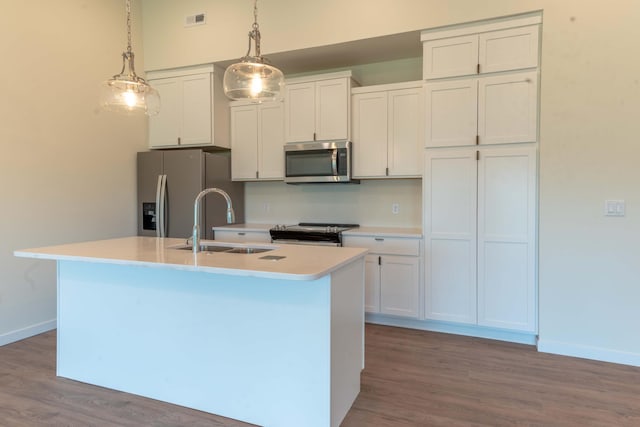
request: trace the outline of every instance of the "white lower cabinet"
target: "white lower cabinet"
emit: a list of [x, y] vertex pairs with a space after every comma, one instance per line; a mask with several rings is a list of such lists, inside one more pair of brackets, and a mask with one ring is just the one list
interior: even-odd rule
[[344, 246], [368, 248], [371, 252], [365, 258], [365, 311], [369, 313], [378, 313], [413, 318], [418, 318], [420, 314], [420, 239], [372, 236], [343, 236], [343, 242]]
[[225, 242], [238, 243], [270, 243], [271, 241], [269, 230], [260, 231], [220, 230], [214, 230], [214, 239]]
[[526, 146], [471, 149], [427, 150], [425, 158], [424, 200], [425, 268], [425, 315], [426, 319], [463, 323], [523, 332], [537, 331], [536, 257], [537, 148], [533, 145]]

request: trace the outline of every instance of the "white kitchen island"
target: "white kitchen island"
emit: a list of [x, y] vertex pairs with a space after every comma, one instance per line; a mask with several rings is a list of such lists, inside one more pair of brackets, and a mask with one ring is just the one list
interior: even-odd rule
[[58, 294], [57, 375], [80, 381], [168, 402], [264, 426], [339, 426], [360, 390], [360, 374], [364, 359], [364, 320], [363, 297], [365, 249], [283, 245], [269, 252], [248, 254], [188, 251], [170, 248], [185, 242], [181, 239], [131, 237], [16, 251], [17, 256], [56, 260], [58, 265]]

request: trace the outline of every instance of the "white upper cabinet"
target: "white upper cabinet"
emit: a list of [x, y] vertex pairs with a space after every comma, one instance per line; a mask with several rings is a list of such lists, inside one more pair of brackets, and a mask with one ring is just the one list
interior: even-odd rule
[[539, 19], [531, 17], [476, 26], [446, 30], [432, 30], [424, 31], [421, 36], [423, 43], [423, 76], [424, 80], [443, 78], [534, 68], [538, 66], [539, 48]]
[[231, 118], [231, 146], [232, 154], [231, 158], [232, 162], [231, 174], [233, 180], [253, 180], [257, 179], [258, 172], [257, 168], [258, 162], [258, 120], [257, 107], [254, 105], [244, 105], [240, 106], [231, 106], [230, 110]]
[[350, 138], [350, 94], [352, 83], [350, 71], [287, 80], [285, 88], [285, 142], [300, 142], [330, 140], [345, 140]]
[[386, 91], [374, 92], [354, 93], [352, 100], [353, 112], [352, 118], [353, 122], [353, 177], [375, 177], [386, 176], [387, 164], [388, 105], [388, 95]]
[[352, 91], [353, 125], [352, 131], [354, 152], [353, 169], [353, 176], [357, 178], [405, 177], [420, 177], [422, 173], [422, 143], [424, 132], [424, 97], [421, 82], [394, 84], [357, 88]]
[[484, 33], [479, 34], [479, 55], [478, 59], [479, 69], [479, 73], [486, 73], [530, 68], [534, 68], [538, 66], [539, 49], [539, 25], [528, 26]]
[[538, 75], [536, 71], [520, 73], [512, 73], [485, 77], [478, 80], [478, 130], [479, 144], [490, 144], [524, 142], [535, 142], [537, 138], [537, 113]]
[[287, 83], [285, 87], [285, 107], [286, 113], [285, 142], [313, 141], [315, 132], [315, 82], [309, 83]]
[[161, 100], [161, 108], [158, 115], [149, 118], [149, 148], [177, 148], [181, 147], [212, 146], [224, 148], [229, 148], [228, 125], [228, 102], [223, 93], [221, 79], [223, 74], [218, 70], [214, 70], [214, 66], [205, 66], [170, 70], [154, 71], [147, 73], [149, 83], [159, 92]]
[[423, 78], [428, 79], [469, 75], [477, 74], [478, 56], [478, 35], [472, 35], [425, 41], [423, 44]]
[[282, 180], [284, 172], [284, 156], [283, 152], [284, 138], [284, 110], [283, 103], [275, 101], [258, 104], [233, 104], [230, 109], [231, 115], [232, 180]]
[[426, 124], [425, 147], [444, 147], [508, 143], [533, 142], [537, 141], [538, 83], [538, 71], [528, 71], [495, 75], [470, 79], [458, 79], [429, 82], [425, 84], [425, 110]]
[[478, 98], [477, 79], [463, 79], [465, 80], [442, 81], [425, 84], [425, 143], [426, 147], [441, 147], [475, 145], [477, 136]]

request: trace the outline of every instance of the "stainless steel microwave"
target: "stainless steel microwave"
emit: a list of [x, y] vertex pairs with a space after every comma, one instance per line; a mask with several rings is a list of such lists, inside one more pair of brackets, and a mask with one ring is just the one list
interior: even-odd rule
[[285, 167], [285, 182], [293, 184], [302, 183], [341, 183], [358, 182], [351, 179], [351, 161], [352, 143], [348, 141], [327, 141], [321, 142], [289, 143], [284, 145]]

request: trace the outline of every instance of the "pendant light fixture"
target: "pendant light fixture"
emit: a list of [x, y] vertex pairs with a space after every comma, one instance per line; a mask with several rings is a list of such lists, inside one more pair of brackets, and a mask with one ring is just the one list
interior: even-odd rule
[[[224, 91], [227, 97], [236, 100], [253, 100], [257, 102], [274, 100], [278, 98], [284, 86], [284, 77], [282, 72], [277, 68], [272, 66], [267, 59], [261, 56], [260, 51], [260, 37], [259, 26], [257, 22], [257, 0], [254, 0], [254, 21], [252, 29], [249, 33], [249, 46], [246, 55], [239, 60], [241, 61], [228, 67], [225, 72], [223, 81]], [[253, 40], [255, 47], [255, 57], [250, 55]]]
[[132, 113], [143, 112], [150, 116], [158, 114], [160, 107], [160, 97], [157, 91], [150, 86], [144, 79], [136, 75], [134, 64], [134, 54], [132, 50], [131, 35], [131, 0], [126, 0], [127, 30], [128, 43], [126, 51], [122, 53], [122, 70], [101, 85], [100, 104], [105, 110], [114, 111], [125, 113]]

